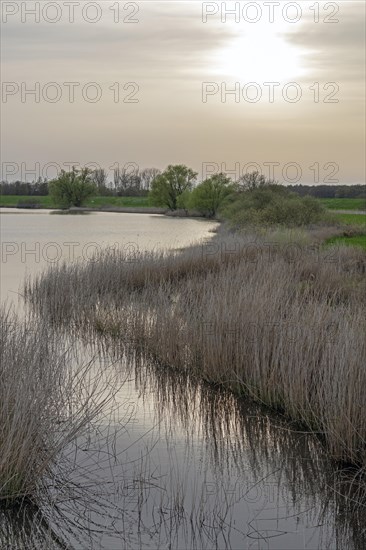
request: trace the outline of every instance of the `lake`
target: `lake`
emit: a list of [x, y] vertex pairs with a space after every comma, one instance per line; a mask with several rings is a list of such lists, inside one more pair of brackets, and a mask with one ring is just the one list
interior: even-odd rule
[[[27, 506], [21, 511], [0, 509], [0, 547], [14, 548], [187, 549], [360, 549], [365, 547], [365, 510], [354, 495], [358, 488], [351, 481], [352, 472], [342, 470], [328, 459], [319, 441], [277, 415], [250, 401], [192, 379], [185, 374], [162, 368], [138, 357], [126, 357], [115, 347], [102, 347], [94, 342], [80, 341], [77, 347], [85, 362], [91, 358], [116, 372], [118, 388], [111, 407], [85, 435], [63, 453], [59, 461], [68, 483], [53, 486], [50, 479], [50, 494], [36, 507]], [[144, 214], [96, 213], [78, 215], [65, 215], [41, 211], [25, 211], [2, 209], [0, 215], [2, 245], [1, 278], [1, 300], [16, 307], [21, 314], [23, 306], [21, 291], [23, 279], [58, 261], [87, 261], [94, 253], [107, 247], [126, 247], [132, 251], [184, 247], [210, 238], [217, 224], [199, 219], [186, 219]]]

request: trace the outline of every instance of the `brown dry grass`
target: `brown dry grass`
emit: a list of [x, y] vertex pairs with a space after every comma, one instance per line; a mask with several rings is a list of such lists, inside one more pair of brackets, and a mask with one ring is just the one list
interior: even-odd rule
[[77, 329], [82, 328], [113, 337], [138, 347], [161, 363], [187, 370], [206, 380], [243, 392], [297, 420], [322, 437], [333, 458], [366, 466], [365, 359], [365, 285], [366, 257], [362, 251], [345, 247], [324, 250], [315, 244], [314, 235], [292, 234], [292, 242], [282, 235], [241, 236], [220, 232], [211, 243], [191, 248], [181, 253], [148, 253], [131, 259], [124, 253], [110, 251], [86, 265], [56, 268], [38, 277], [26, 287], [27, 297], [50, 319]]
[[110, 399], [103, 394], [103, 384], [104, 372], [98, 373], [91, 368], [91, 363], [83, 364], [78, 363], [74, 352], [61, 343], [59, 336], [50, 329], [49, 324], [33, 317], [28, 317], [21, 323], [11, 311], [2, 307], [0, 313], [0, 501], [10, 503], [26, 497], [34, 498], [42, 487], [46, 478], [53, 479], [53, 469], [61, 451], [79, 436], [88, 426]]

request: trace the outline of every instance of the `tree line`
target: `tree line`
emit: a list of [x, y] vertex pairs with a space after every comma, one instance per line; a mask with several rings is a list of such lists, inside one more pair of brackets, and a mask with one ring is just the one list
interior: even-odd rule
[[[101, 196], [147, 196], [151, 188], [152, 181], [161, 171], [156, 168], [147, 168], [141, 169], [134, 167], [132, 168], [116, 168], [113, 172], [113, 181], [108, 181], [108, 172], [104, 169], [88, 170], [88, 178], [95, 188], [95, 193]], [[30, 182], [17, 181], [13, 182], [1, 181], [0, 186], [0, 195], [6, 195], [29, 196], [46, 196], [50, 194], [50, 185], [55, 181], [63, 177], [66, 172], [62, 171], [57, 178], [49, 180], [40, 178], [36, 181]], [[68, 173], [70, 174], [75, 173], [75, 168]]]
[[357, 184], [347, 185], [327, 185], [323, 184], [317, 185], [307, 185], [298, 184], [294, 185], [286, 185], [287, 188], [301, 196], [312, 196], [318, 198], [366, 198], [366, 185]]
[[[184, 165], [170, 166], [163, 172], [156, 168], [116, 168], [113, 173], [113, 181], [108, 181], [108, 172], [102, 168], [92, 171], [87, 169], [79, 170], [74, 169], [69, 172], [62, 172], [55, 180], [49, 180], [40, 178], [33, 182], [26, 182], [18, 181], [12, 182], [4, 181], [0, 182], [0, 195], [32, 196], [45, 196], [51, 194], [51, 190], [55, 188], [55, 182], [60, 181], [65, 182], [65, 177], [72, 180], [74, 187], [78, 181], [77, 174], [83, 178], [87, 180], [92, 194], [103, 196], [149, 196], [156, 203], [163, 203], [167, 207], [173, 210], [184, 205], [184, 198], [187, 197], [187, 192], [200, 185], [205, 184], [204, 189], [211, 185], [217, 188], [217, 181], [223, 181], [223, 176], [227, 185], [240, 186], [247, 176], [242, 176], [238, 181], [234, 181], [224, 174], [217, 174], [199, 183], [197, 179], [198, 174]], [[353, 185], [309, 185], [297, 184], [295, 185], [287, 185], [286, 189], [300, 196], [312, 196], [318, 198], [366, 198], [366, 186], [361, 184]], [[169, 190], [167, 184], [172, 179], [172, 187], [178, 187], [175, 191]], [[257, 177], [265, 178], [257, 173]], [[177, 203], [179, 195], [183, 195]], [[160, 200], [162, 194], [164, 198]], [[202, 193], [202, 187], [199, 192]]]

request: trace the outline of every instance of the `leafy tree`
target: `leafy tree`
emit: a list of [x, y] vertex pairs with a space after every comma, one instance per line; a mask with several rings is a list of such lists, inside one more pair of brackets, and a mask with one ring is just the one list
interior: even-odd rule
[[188, 189], [178, 196], [177, 201], [177, 208], [185, 211], [185, 212], [188, 216], [188, 212], [190, 207], [191, 194], [193, 193]]
[[178, 206], [178, 198], [185, 192], [191, 190], [198, 174], [184, 165], [169, 165], [165, 171], [156, 177], [154, 179], [151, 185], [151, 190], [149, 194], [150, 202], [157, 206], [165, 206], [172, 210], [176, 210]]
[[221, 172], [220, 174], [214, 175], [205, 180], [194, 189], [191, 194], [189, 204], [190, 207], [197, 210], [205, 216], [210, 217], [214, 217], [219, 209], [223, 204], [225, 200], [234, 190], [234, 185], [230, 178]]
[[74, 168], [69, 172], [62, 171], [58, 178], [50, 182], [49, 187], [50, 194], [55, 204], [68, 207], [73, 206], [79, 207], [91, 196], [95, 195], [97, 192], [97, 187], [93, 180], [92, 171], [87, 168], [84, 168], [80, 170]]

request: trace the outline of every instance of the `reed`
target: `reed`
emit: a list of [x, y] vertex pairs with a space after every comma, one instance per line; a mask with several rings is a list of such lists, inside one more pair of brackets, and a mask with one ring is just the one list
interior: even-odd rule
[[55, 477], [55, 466], [58, 457], [63, 450], [86, 430], [110, 399], [103, 393], [105, 374], [92, 368], [92, 361], [82, 364], [77, 359], [74, 349], [63, 343], [60, 335], [53, 331], [48, 323], [30, 315], [21, 323], [11, 310], [1, 307], [0, 313], [0, 501], [10, 504], [20, 499], [30, 498], [34, 500], [38, 492], [45, 488], [46, 479], [51, 480]]
[[26, 284], [26, 297], [51, 320], [120, 340], [139, 348], [162, 364], [185, 370], [205, 380], [245, 393], [297, 421], [320, 436], [334, 459], [366, 466], [366, 426], [365, 403], [366, 372], [364, 362], [366, 348], [364, 307], [366, 300], [365, 284], [366, 258], [363, 251], [344, 247], [324, 249], [315, 244], [314, 236], [305, 240], [303, 234], [276, 242], [274, 235], [238, 235], [220, 231], [211, 242], [182, 251], [141, 254], [132, 260], [123, 252], [109, 251], [88, 264], [56, 267]]

